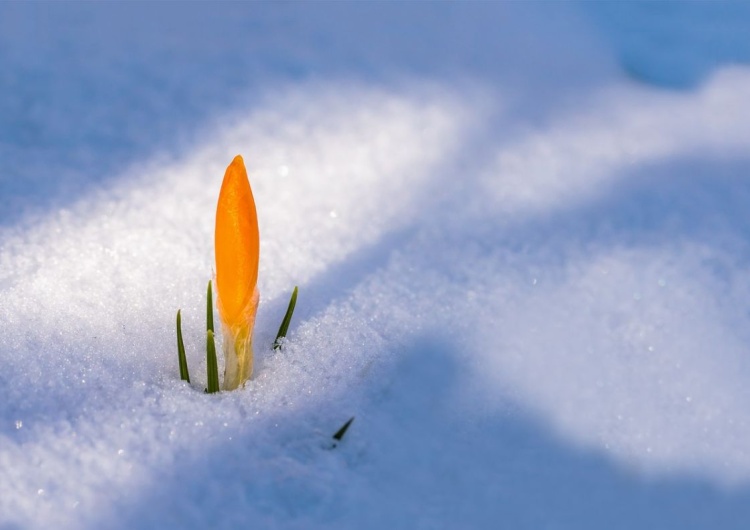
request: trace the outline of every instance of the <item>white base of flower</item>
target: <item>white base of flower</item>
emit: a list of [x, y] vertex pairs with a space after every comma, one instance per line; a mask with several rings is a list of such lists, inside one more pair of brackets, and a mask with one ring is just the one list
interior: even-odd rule
[[[238, 320], [242, 323], [229, 326], [221, 318], [222, 337], [223, 335], [222, 347], [225, 359], [225, 369], [222, 390], [233, 390], [243, 386], [253, 373], [253, 357], [252, 338], [259, 297], [259, 292], [257, 287], [243, 311], [243, 316]], [[221, 305], [221, 300], [217, 295], [217, 302], [220, 318], [223, 313]]]
[[252, 330], [246, 327], [234, 330], [222, 325], [223, 342], [222, 347], [225, 359], [225, 368], [223, 382], [223, 390], [233, 390], [243, 386], [252, 374], [253, 366]]

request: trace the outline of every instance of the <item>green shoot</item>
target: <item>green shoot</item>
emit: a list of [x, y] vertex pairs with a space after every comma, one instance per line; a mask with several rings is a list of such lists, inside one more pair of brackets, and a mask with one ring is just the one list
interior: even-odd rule
[[181, 313], [178, 309], [176, 320], [178, 356], [180, 375], [181, 380], [190, 382], [189, 374], [181, 328]]
[[214, 393], [219, 391], [219, 384], [218, 367], [214, 337], [213, 314], [212, 291], [212, 283], [209, 279], [207, 290], [207, 386], [206, 393]]
[[354, 420], [356, 418], [352, 417], [333, 435], [333, 439], [337, 441], [341, 441], [350, 426]]
[[209, 279], [207, 290], [207, 330], [214, 331], [213, 316], [212, 289], [212, 283]]
[[214, 393], [219, 391], [219, 378], [215, 344], [213, 331], [209, 329], [207, 332], [207, 386], [206, 393]]
[[[213, 312], [213, 300], [212, 281], [208, 281], [207, 290], [207, 336], [206, 349], [207, 371], [207, 385], [205, 389], [205, 393], [215, 393], [220, 391], [217, 356], [216, 351]], [[181, 311], [178, 309], [176, 323], [177, 329], [178, 351], [178, 359], [181, 379], [190, 382], [181, 327]], [[295, 286], [285, 315], [273, 345], [274, 350], [281, 346], [281, 339], [286, 336], [294, 311], [298, 294], [298, 287]], [[341, 440], [354, 418], [352, 417], [334, 436], [335, 441]]]
[[298, 287], [295, 286], [285, 315], [274, 342], [273, 349], [276, 350], [280, 348], [281, 344], [281, 338], [285, 337], [287, 333], [295, 307], [298, 293]]

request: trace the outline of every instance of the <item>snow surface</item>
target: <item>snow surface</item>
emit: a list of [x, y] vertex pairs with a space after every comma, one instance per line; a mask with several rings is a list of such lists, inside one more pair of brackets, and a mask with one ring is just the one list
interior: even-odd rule
[[[750, 514], [750, 209], [750, 54], [747, 47], [750, 13], [741, 3], [683, 4], [442, 3], [436, 4], [82, 4], [0, 3], [0, 307], [0, 528], [509, 528], [520, 529], [745, 528]], [[203, 395], [205, 285], [212, 273], [213, 211], [225, 165], [239, 152], [245, 157], [257, 202], [261, 234], [260, 294], [255, 375], [244, 391]], [[288, 339], [279, 353], [269, 349], [294, 284], [301, 292]], [[180, 307], [193, 387], [179, 381], [173, 324]], [[333, 449], [331, 435], [351, 416], [357, 417], [343, 441]]]

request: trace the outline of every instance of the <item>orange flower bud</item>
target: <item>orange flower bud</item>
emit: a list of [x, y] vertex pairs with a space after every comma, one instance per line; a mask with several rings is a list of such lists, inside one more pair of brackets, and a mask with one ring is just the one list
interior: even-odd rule
[[225, 361], [224, 390], [239, 388], [251, 375], [253, 362], [252, 335], [259, 297], [257, 286], [259, 259], [259, 232], [255, 204], [242, 157], [238, 154], [227, 168], [220, 191], [216, 212], [215, 243], [217, 306], [222, 326]]

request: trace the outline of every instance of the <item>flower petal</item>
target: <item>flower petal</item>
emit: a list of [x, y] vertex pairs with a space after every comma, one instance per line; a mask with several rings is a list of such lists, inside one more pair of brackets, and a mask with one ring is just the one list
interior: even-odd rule
[[224, 323], [230, 327], [246, 325], [250, 312], [255, 313], [254, 307], [249, 307], [253, 300], [257, 282], [259, 258], [259, 233], [256, 208], [243, 159], [239, 154], [233, 160], [226, 170], [217, 205], [215, 235], [216, 279], [219, 313]]

